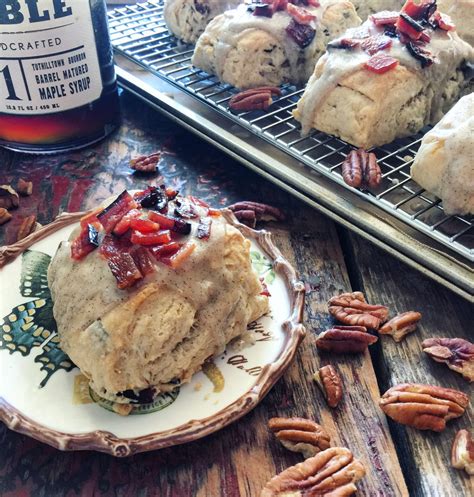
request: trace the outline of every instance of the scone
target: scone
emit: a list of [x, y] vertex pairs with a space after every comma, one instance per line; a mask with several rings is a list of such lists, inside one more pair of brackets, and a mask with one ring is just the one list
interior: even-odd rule
[[448, 214], [474, 214], [474, 93], [462, 98], [443, 118], [436, 126], [423, 137], [420, 148], [414, 160], [411, 170], [412, 178], [422, 187], [438, 196], [443, 202], [444, 211]]
[[90, 387], [99, 395], [114, 402], [128, 404], [147, 398], [149, 403], [159, 391], [168, 391], [189, 380], [208, 358], [223, 351], [229, 341], [245, 332], [248, 324], [260, 317], [270, 309], [267, 294], [251, 265], [250, 242], [219, 213], [193, 197], [181, 197], [160, 188], [152, 187], [133, 196], [125, 191], [107, 207], [86, 217], [67, 241], [61, 244], [50, 265], [48, 279], [54, 304], [53, 312], [57, 323], [61, 347], [90, 381]]
[[212, 19], [223, 12], [240, 4], [242, 0], [165, 0], [163, 14], [165, 22], [170, 32], [183, 41], [187, 43], [195, 43], [198, 38]]
[[474, 0], [438, 0], [438, 7], [440, 11], [450, 16], [450, 17], [456, 26], [456, 30], [460, 37], [469, 43], [474, 47]]
[[302, 97], [298, 103], [293, 115], [301, 124], [303, 135], [313, 128], [334, 135], [358, 147], [369, 148], [389, 143], [398, 138], [412, 135], [420, 131], [425, 125], [436, 123], [470, 85], [466, 65], [474, 62], [474, 49], [458, 36], [448, 19], [438, 12], [434, 0], [425, 0], [420, 6], [409, 0], [400, 14], [387, 12], [375, 14], [359, 28], [348, 30], [342, 37], [328, 44], [328, 53], [320, 59]]
[[404, 0], [351, 0], [355, 7], [358, 14], [363, 21], [367, 19], [369, 15], [374, 13], [379, 12], [386, 10], [391, 11], [398, 11], [404, 5]]
[[327, 43], [349, 27], [359, 25], [361, 21], [357, 15], [352, 4], [346, 0], [322, 0], [320, 6], [313, 7], [320, 2], [309, 0], [306, 7], [279, 0], [269, 6], [252, 6], [242, 5], [215, 18], [208, 26], [197, 42], [192, 60], [194, 66], [218, 77], [221, 81], [242, 89], [266, 86], [276, 86], [288, 82], [299, 85], [304, 84], [311, 75], [316, 60], [324, 53]]

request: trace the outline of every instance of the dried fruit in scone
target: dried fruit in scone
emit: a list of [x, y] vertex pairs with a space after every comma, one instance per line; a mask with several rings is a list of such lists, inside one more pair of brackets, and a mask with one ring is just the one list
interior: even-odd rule
[[344, 0], [322, 0], [318, 2], [279, 1], [245, 4], [225, 12], [211, 21], [196, 44], [192, 60], [194, 66], [208, 73], [216, 76], [222, 82], [228, 83], [240, 89], [258, 88], [268, 86], [279, 86], [285, 83], [304, 84], [310, 76], [316, 61], [324, 53], [328, 42], [343, 32], [346, 28], [359, 25], [360, 21], [351, 2]]
[[163, 186], [151, 186], [134, 194], [124, 191], [110, 202], [84, 216], [69, 240], [61, 244], [49, 267], [48, 280], [54, 304], [53, 312], [57, 323], [62, 348], [90, 381], [91, 388], [99, 395], [118, 404], [151, 403], [159, 392], [171, 390], [188, 381], [209, 357], [224, 349], [229, 341], [245, 332], [248, 324], [263, 315], [269, 308], [268, 294], [251, 265], [250, 241], [221, 214], [196, 197], [183, 195]]
[[461, 374], [467, 380], [471, 382], [474, 381], [474, 344], [466, 340], [459, 338], [431, 338], [423, 341], [422, 346], [424, 352], [428, 354], [431, 358], [437, 362], [444, 363], [451, 369]]
[[365, 474], [365, 469], [362, 463], [354, 457], [349, 448], [335, 447], [326, 450], [294, 466], [288, 468], [270, 480], [261, 492], [260, 497], [304, 497], [308, 496], [327, 497], [345, 497], [354, 494], [357, 490], [356, 484]]
[[301, 452], [307, 458], [313, 456], [319, 452], [324, 450], [330, 447], [330, 437], [323, 427], [313, 421], [308, 419], [295, 417], [291, 418], [283, 418], [279, 417], [270, 419], [268, 424], [270, 429], [286, 449], [296, 452]]
[[414, 384], [401, 384], [391, 388], [380, 398], [380, 405], [385, 414], [397, 422], [422, 430], [443, 431], [446, 426], [446, 422], [463, 414], [469, 403], [469, 399], [467, 395], [457, 390], [432, 385]]
[[307, 135], [312, 128], [335, 136], [355, 146], [366, 150], [389, 143], [396, 139], [416, 134], [429, 124], [435, 124], [452, 106], [469, 86], [470, 77], [465, 71], [465, 66], [474, 63], [474, 48], [462, 40], [436, 9], [435, 0], [424, 0], [419, 3], [408, 0], [400, 11], [375, 13], [360, 27], [347, 30], [342, 36], [329, 43], [327, 53], [320, 58], [293, 115], [301, 123], [302, 135]]

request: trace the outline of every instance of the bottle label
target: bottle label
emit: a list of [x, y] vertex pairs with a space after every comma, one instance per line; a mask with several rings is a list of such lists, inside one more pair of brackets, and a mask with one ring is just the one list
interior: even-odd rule
[[11, 114], [47, 114], [76, 108], [98, 99], [102, 90], [102, 82], [92, 22], [89, 0], [0, 0], [0, 112]]

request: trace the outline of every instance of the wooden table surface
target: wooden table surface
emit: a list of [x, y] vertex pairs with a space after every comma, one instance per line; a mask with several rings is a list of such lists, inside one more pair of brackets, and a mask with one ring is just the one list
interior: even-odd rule
[[[301, 456], [285, 450], [267, 430], [267, 420], [274, 416], [300, 416], [313, 418], [329, 431], [335, 444], [347, 446], [364, 462], [368, 474], [358, 485], [358, 495], [376, 497], [459, 497], [473, 495], [473, 481], [465, 473], [452, 469], [449, 464], [451, 442], [457, 429], [472, 427], [472, 407], [460, 418], [449, 422], [444, 433], [423, 432], [396, 424], [387, 419], [377, 404], [380, 394], [393, 385], [406, 382], [427, 383], [456, 388], [468, 394], [472, 394], [472, 386], [445, 366], [433, 362], [422, 352], [421, 341], [429, 337], [473, 337], [473, 307], [464, 300], [343, 229], [161, 116], [129, 95], [123, 95], [124, 121], [122, 127], [102, 143], [84, 150], [61, 155], [38, 157], [0, 151], [0, 184], [14, 183], [20, 177], [34, 181], [34, 194], [22, 201], [11, 222], [0, 229], [0, 244], [13, 243], [21, 218], [35, 213], [40, 223], [47, 224], [61, 211], [75, 211], [90, 208], [107, 197], [126, 188], [142, 188], [150, 179], [133, 173], [127, 165], [130, 157], [160, 150], [164, 152], [160, 165], [161, 177], [152, 178], [199, 196], [218, 208], [242, 199], [272, 203], [288, 213], [288, 222], [269, 225], [284, 255], [295, 265], [307, 287], [305, 322], [308, 332], [294, 362], [260, 405], [245, 417], [215, 434], [190, 444], [120, 459], [93, 452], [64, 453], [0, 426], [0, 496], [30, 496], [59, 497], [80, 496], [257, 497], [266, 481], [284, 468], [302, 460]], [[423, 319], [417, 331], [399, 345], [385, 335], [363, 356], [332, 356], [319, 354], [315, 346], [316, 335], [334, 323], [327, 312], [327, 300], [332, 296], [348, 290], [363, 290], [370, 302], [388, 305], [393, 313], [414, 310], [422, 311]], [[328, 409], [311, 376], [320, 366], [330, 362], [337, 365], [344, 381], [344, 399], [337, 409]]]

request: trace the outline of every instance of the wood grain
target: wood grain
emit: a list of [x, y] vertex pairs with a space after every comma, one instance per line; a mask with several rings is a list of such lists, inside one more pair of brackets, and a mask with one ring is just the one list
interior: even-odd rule
[[[389, 336], [383, 336], [373, 350], [374, 363], [377, 370], [380, 387], [383, 392], [394, 385], [407, 382], [430, 384], [457, 389], [471, 396], [474, 388], [458, 374], [448, 369], [445, 365], [434, 362], [422, 350], [421, 344], [424, 339], [432, 337], [458, 337], [473, 341], [473, 306], [466, 301], [452, 294], [437, 284], [408, 268], [401, 270], [398, 262], [358, 237], [349, 235], [350, 245], [353, 249], [351, 259], [355, 262], [354, 285], [364, 291], [370, 303], [388, 305], [392, 315], [410, 310], [420, 311], [423, 316], [417, 330], [398, 344]], [[462, 417], [448, 422], [446, 430], [442, 433], [424, 432], [389, 421], [389, 423], [412, 497], [460, 497], [474, 494], [474, 478], [469, 478], [466, 473], [451, 468], [449, 463], [451, 444], [457, 429], [473, 427], [473, 412], [472, 403]]]

